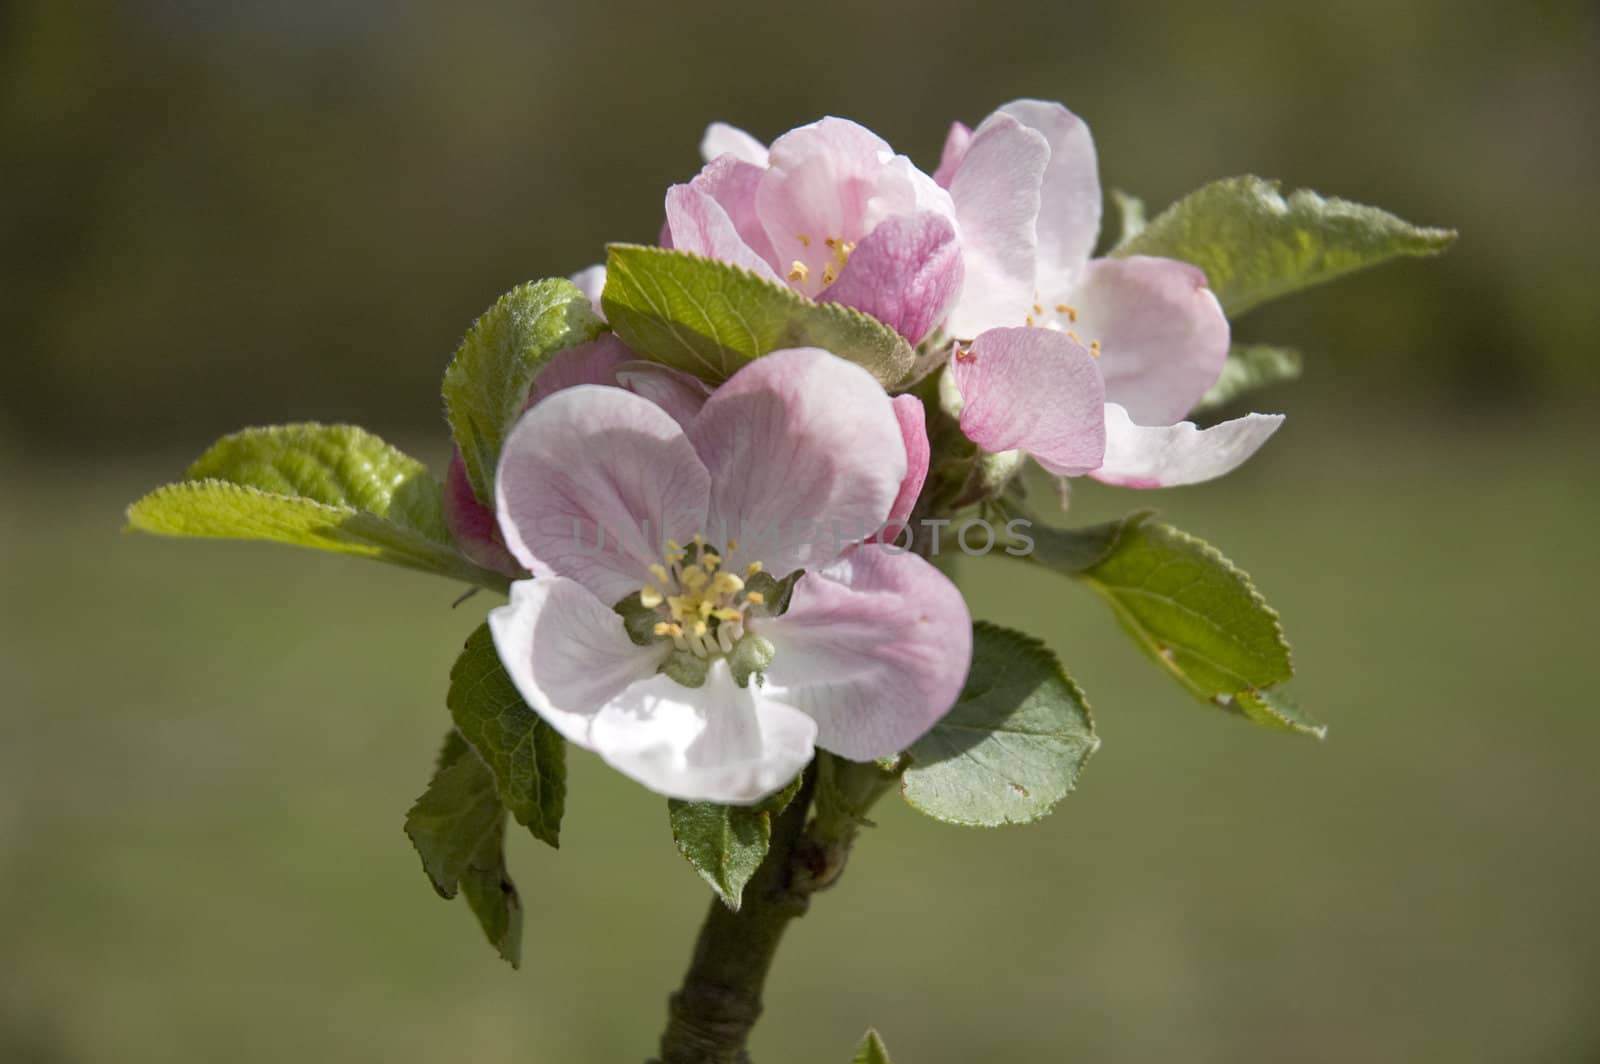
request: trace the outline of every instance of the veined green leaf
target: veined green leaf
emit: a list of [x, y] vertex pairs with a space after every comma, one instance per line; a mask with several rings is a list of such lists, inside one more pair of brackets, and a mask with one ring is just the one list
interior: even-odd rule
[[675, 844], [696, 871], [732, 911], [739, 911], [744, 888], [764, 860], [770, 845], [772, 818], [784, 812], [799, 792], [803, 776], [797, 776], [787, 786], [753, 806], [730, 806], [707, 802], [668, 800], [669, 819]]
[[452, 669], [447, 704], [460, 734], [489, 768], [499, 801], [539, 839], [558, 847], [565, 792], [565, 744], [563, 738], [522, 700], [499, 659], [488, 625], [482, 624], [472, 633]]
[[1084, 696], [1043, 643], [1014, 631], [979, 621], [974, 627], [973, 663], [963, 692], [950, 712], [908, 750], [909, 762], [902, 780], [902, 794], [912, 806], [937, 819], [955, 824], [983, 826], [1024, 823], [1039, 819], [1071, 791], [1086, 760], [1099, 745]]
[[851, 1064], [892, 1064], [886, 1048], [877, 1031], [869, 1028], [853, 1059]]
[[1212, 182], [1178, 201], [1113, 251], [1114, 255], [1150, 255], [1183, 260], [1201, 268], [1230, 319], [1266, 301], [1399, 256], [1427, 256], [1442, 253], [1456, 238], [1454, 230], [1416, 227], [1383, 210], [1300, 190], [1282, 196], [1278, 183], [1249, 175]]
[[504, 295], [470, 327], [445, 373], [442, 390], [450, 425], [474, 491], [478, 498], [492, 506], [494, 474], [504, 440], [525, 405], [534, 376], [550, 357], [566, 348], [594, 339], [606, 329], [579, 288], [563, 278], [521, 284]]
[[1230, 350], [1219, 378], [1195, 406], [1195, 412], [1207, 411], [1223, 405], [1244, 394], [1270, 384], [1297, 378], [1301, 371], [1301, 356], [1296, 350], [1269, 345], [1236, 345]]
[[503, 853], [506, 813], [495, 792], [494, 778], [483, 763], [453, 731], [446, 741], [430, 785], [409, 811], [404, 826], [437, 893], [448, 899], [463, 892], [487, 938], [514, 968], [520, 964], [523, 912], [518, 893], [507, 872]]
[[1084, 580], [1107, 600], [1123, 627], [1147, 653], [1199, 699], [1267, 725], [1321, 738], [1325, 731], [1273, 688], [1293, 677], [1291, 654], [1276, 613], [1267, 605], [1246, 574], [1208, 544], [1140, 512], [1116, 522], [1077, 530], [1054, 530], [1035, 522], [1028, 532], [1037, 545], [1029, 560]]
[[220, 440], [188, 469], [188, 480], [159, 488], [128, 507], [129, 528], [162, 535], [271, 541], [361, 556], [502, 590], [507, 580], [470, 562], [453, 547], [444, 522], [440, 487], [422, 464], [356, 426], [305, 424], [249, 429]]
[[837, 304], [813, 301], [788, 287], [765, 279], [742, 268], [686, 252], [619, 243], [608, 248], [607, 280], [602, 302], [608, 321], [629, 347], [645, 356], [718, 384], [747, 362], [777, 349], [802, 346], [820, 347], [866, 368], [888, 388], [905, 382], [914, 372], [916, 356], [908, 342], [889, 327], [856, 310]]
[[704, 881], [708, 883], [730, 910], [739, 911], [744, 887], [760, 866], [768, 851], [771, 835], [771, 814], [762, 806], [746, 807], [670, 799], [668, 805], [672, 834], [678, 849]]

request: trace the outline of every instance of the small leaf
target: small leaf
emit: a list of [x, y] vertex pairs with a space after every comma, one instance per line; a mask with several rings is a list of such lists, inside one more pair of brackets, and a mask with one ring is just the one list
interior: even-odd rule
[[875, 1029], [869, 1028], [853, 1059], [851, 1064], [892, 1064], [886, 1048], [881, 1038]]
[[1300, 375], [1302, 362], [1299, 352], [1292, 349], [1268, 345], [1241, 345], [1231, 349], [1218, 379], [1194, 407], [1195, 412], [1210, 410], [1223, 405], [1244, 394], [1274, 383], [1295, 379]]
[[371, 558], [504, 591], [508, 581], [471, 563], [452, 546], [444, 521], [440, 487], [423, 465], [356, 426], [306, 423], [246, 430], [222, 439], [190, 466], [187, 481], [161, 487], [128, 507], [129, 528], [162, 535], [271, 541]]
[[1284, 198], [1277, 183], [1249, 175], [1216, 181], [1178, 201], [1114, 251], [1114, 255], [1150, 255], [1183, 260], [1201, 268], [1230, 319], [1266, 301], [1399, 256], [1428, 256], [1442, 253], [1457, 237], [1453, 230], [1416, 227], [1384, 211], [1300, 189]]
[[1141, 512], [1120, 521], [1078, 530], [1054, 530], [1036, 523], [1028, 530], [1037, 545], [1029, 560], [1086, 581], [1108, 601], [1122, 626], [1147, 653], [1199, 699], [1269, 726], [1321, 738], [1325, 731], [1280, 693], [1267, 690], [1292, 678], [1291, 655], [1276, 614], [1252, 585], [1248, 576], [1209, 545]]
[[747, 807], [670, 799], [668, 805], [672, 835], [679, 851], [731, 910], [739, 911], [744, 888], [766, 857], [771, 835], [771, 815], [766, 805]]
[[558, 847], [565, 792], [565, 746], [563, 738], [522, 700], [499, 659], [488, 625], [482, 624], [472, 633], [452, 669], [447, 704], [460, 734], [489, 768], [499, 800], [537, 839]]
[[1246, 575], [1211, 546], [1166, 524], [1143, 520], [1125, 531], [1107, 557], [1081, 573], [1111, 604], [1118, 617], [1146, 650], [1203, 700], [1265, 688], [1289, 680], [1293, 672], [1289, 648], [1278, 619]]
[[750, 361], [780, 348], [816, 346], [865, 367], [888, 388], [905, 382], [914, 372], [915, 353], [907, 341], [885, 325], [860, 312], [838, 304], [813, 301], [790, 288], [733, 265], [681, 251], [617, 243], [608, 249], [607, 278], [603, 299], [605, 313], [616, 333], [636, 352], [716, 384]]
[[596, 338], [606, 329], [581, 291], [567, 279], [552, 279], [522, 284], [504, 295], [470, 327], [445, 373], [442, 391], [451, 428], [477, 499], [492, 506], [494, 473], [505, 438], [522, 411], [535, 375], [548, 359], [561, 350]]
[[445, 899], [462, 891], [485, 933], [500, 955], [516, 968], [520, 962], [523, 914], [519, 896], [506, 870], [503, 849], [506, 814], [496, 794], [492, 776], [481, 760], [453, 733], [447, 739], [429, 787], [410, 809], [404, 826], [435, 889]]
[[948, 823], [977, 826], [1024, 823], [1039, 819], [1071, 791], [1085, 761], [1099, 745], [1084, 696], [1044, 644], [1014, 631], [979, 621], [974, 627], [973, 663], [963, 693], [948, 714], [906, 752], [911, 760], [903, 775], [902, 794], [916, 809]]

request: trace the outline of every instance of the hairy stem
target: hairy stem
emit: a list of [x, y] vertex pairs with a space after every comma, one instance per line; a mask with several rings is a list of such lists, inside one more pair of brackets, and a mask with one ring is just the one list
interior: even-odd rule
[[[845, 762], [823, 752], [807, 770], [800, 791], [773, 823], [768, 855], [744, 891], [740, 909], [735, 913], [714, 897], [706, 913], [683, 984], [669, 999], [669, 1020], [660, 1042], [660, 1058], [651, 1064], [750, 1064], [747, 1040], [762, 1011], [762, 991], [783, 933], [792, 920], [808, 911], [811, 895], [836, 883], [862, 821], [859, 814], [885, 790], [886, 773], [876, 766]], [[806, 822], [815, 801], [816, 816]]]

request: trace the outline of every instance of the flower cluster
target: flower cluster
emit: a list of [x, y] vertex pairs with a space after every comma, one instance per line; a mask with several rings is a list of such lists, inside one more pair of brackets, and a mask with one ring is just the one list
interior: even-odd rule
[[[524, 700], [563, 735], [649, 787], [674, 797], [749, 804], [785, 786], [821, 748], [855, 761], [892, 756], [915, 741], [955, 704], [972, 654], [972, 620], [954, 584], [919, 555], [884, 550], [868, 535], [827, 546], [766, 534], [799, 522], [872, 531], [910, 520], [931, 465], [926, 409], [915, 394], [893, 395], [844, 353], [797, 347], [764, 354], [715, 386], [657, 364], [610, 334], [566, 351], [546, 364], [500, 454], [492, 511], [474, 495], [457, 455], [446, 493], [453, 532], [478, 563], [521, 578], [489, 621], [502, 662]], [[1102, 205], [1094, 146], [1086, 125], [1059, 104], [1018, 100], [972, 129], [955, 123], [932, 175], [855, 122], [828, 117], [765, 144], [730, 126], [713, 124], [703, 141], [704, 169], [666, 192], [662, 245], [733, 265], [812, 300], [851, 306], [893, 329], [945, 375], [945, 411], [982, 453], [1024, 452], [1052, 473], [1137, 488], [1190, 484], [1225, 474], [1253, 454], [1283, 419], [1255, 413], [1202, 430], [1183, 419], [1222, 373], [1230, 327], [1201, 270], [1184, 262], [1136, 255], [1094, 259]], [[596, 267], [576, 277], [599, 309], [605, 271]]]

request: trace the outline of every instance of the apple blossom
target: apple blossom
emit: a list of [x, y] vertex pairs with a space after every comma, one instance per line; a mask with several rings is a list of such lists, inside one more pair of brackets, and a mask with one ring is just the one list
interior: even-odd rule
[[[534, 575], [512, 585], [510, 603], [491, 612], [490, 627], [506, 671], [527, 703], [563, 735], [652, 789], [679, 798], [749, 804], [784, 786], [811, 760], [816, 746], [858, 761], [893, 754], [915, 740], [948, 710], [961, 690], [971, 651], [971, 623], [962, 597], [951, 582], [920, 557], [842, 541], [769, 534], [802, 523], [821, 529], [876, 530], [890, 518], [908, 482], [907, 444], [892, 401], [864, 370], [821, 350], [802, 348], [771, 353], [738, 370], [685, 424], [642, 395], [594, 384], [568, 386], [532, 405], [506, 440], [496, 478], [498, 522], [510, 553]], [[801, 570], [783, 613], [756, 588], [758, 574], [777, 583]], [[623, 604], [645, 613], [643, 626], [624, 624]]]
[[781, 135], [768, 149], [750, 135], [723, 124], [713, 124], [701, 145], [707, 163], [696, 177], [667, 191], [664, 244], [736, 264], [772, 281], [785, 283], [808, 297], [854, 307], [886, 323], [915, 344], [921, 341], [944, 317], [962, 285], [963, 264], [951, 195], [875, 134], [852, 121], [829, 117]]
[[1025, 449], [1051, 471], [1135, 488], [1192, 484], [1222, 475], [1246, 460], [1284, 420], [1278, 415], [1251, 414], [1202, 430], [1182, 420], [1220, 375], [1229, 347], [1229, 325], [1201, 270], [1183, 262], [1144, 256], [1090, 259], [1100, 229], [1101, 197], [1094, 146], [1087, 125], [1059, 104], [1022, 99], [1003, 106], [972, 131], [958, 123], [951, 128], [935, 178], [950, 190], [961, 237], [966, 280], [945, 327], [961, 343], [951, 365], [963, 402], [960, 424], [969, 437], [990, 451]]

